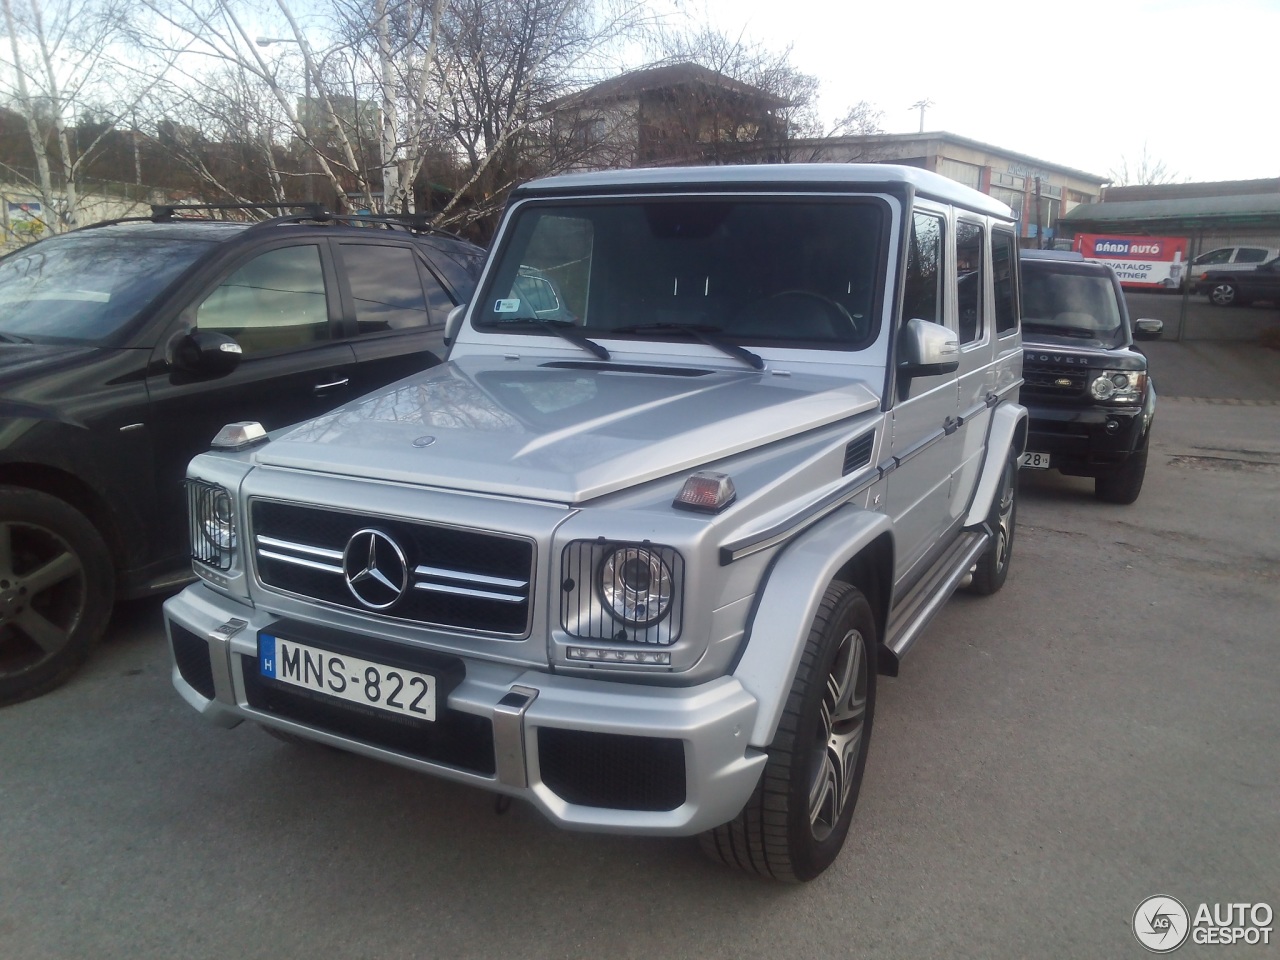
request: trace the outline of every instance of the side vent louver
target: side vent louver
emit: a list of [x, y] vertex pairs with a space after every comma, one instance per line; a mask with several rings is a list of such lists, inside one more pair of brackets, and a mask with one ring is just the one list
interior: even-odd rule
[[869, 464], [871, 460], [874, 443], [874, 431], [853, 440], [847, 446], [845, 452], [842, 475], [847, 475]]

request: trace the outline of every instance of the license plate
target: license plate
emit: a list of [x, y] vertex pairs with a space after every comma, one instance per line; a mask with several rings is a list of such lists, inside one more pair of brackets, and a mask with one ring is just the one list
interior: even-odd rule
[[1027, 452], [1023, 454], [1019, 461], [1020, 466], [1035, 469], [1048, 469], [1050, 466], [1050, 455], [1046, 453]]
[[261, 632], [258, 639], [260, 672], [264, 677], [350, 702], [425, 721], [434, 721], [436, 716], [437, 681], [434, 676], [321, 649]]

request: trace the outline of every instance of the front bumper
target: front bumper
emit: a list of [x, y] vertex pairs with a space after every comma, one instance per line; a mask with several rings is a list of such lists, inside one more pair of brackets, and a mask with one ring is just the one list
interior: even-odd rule
[[[301, 693], [258, 676], [257, 632], [281, 627], [274, 615], [236, 602], [197, 582], [164, 604], [165, 622], [173, 663], [172, 680], [181, 697], [210, 721], [229, 728], [246, 719], [373, 758], [527, 800], [557, 824], [571, 828], [633, 834], [691, 835], [731, 820], [744, 806], [761, 774], [767, 755], [746, 745], [758, 705], [735, 678], [725, 677], [694, 687], [674, 688], [566, 677], [547, 671], [466, 658], [448, 657], [461, 672], [434, 724], [409, 724], [306, 691]], [[388, 650], [384, 640], [346, 635], [346, 643]]]
[[1051, 465], [1067, 475], [1096, 476], [1112, 472], [1141, 447], [1150, 424], [1150, 416], [1146, 408], [1105, 408], [1093, 406], [1048, 406], [1024, 399], [1029, 412], [1028, 451], [1051, 454]]

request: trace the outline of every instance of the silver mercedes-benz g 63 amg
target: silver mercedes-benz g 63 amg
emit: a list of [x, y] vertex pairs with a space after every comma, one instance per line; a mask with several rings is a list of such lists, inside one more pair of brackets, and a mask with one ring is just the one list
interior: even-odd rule
[[771, 878], [806, 881], [833, 862], [847, 834], [867, 756], [879, 675], [890, 674], [957, 587], [990, 594], [1004, 583], [1013, 544], [1017, 461], [1025, 446], [1026, 412], [1018, 402], [1021, 363], [1017, 241], [1010, 210], [986, 196], [917, 168], [826, 164], [635, 170], [566, 175], [532, 182], [514, 191], [473, 302], [450, 317], [448, 362], [269, 438], [251, 424], [228, 425], [211, 451], [191, 462], [187, 485], [195, 583], [164, 606], [178, 692], [203, 716], [228, 727], [250, 718], [278, 735], [312, 740], [526, 800], [563, 827], [653, 835], [699, 835], [712, 857]]

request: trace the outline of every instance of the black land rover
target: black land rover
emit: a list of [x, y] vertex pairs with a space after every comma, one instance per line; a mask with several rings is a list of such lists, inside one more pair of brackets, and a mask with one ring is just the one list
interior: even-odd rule
[[1070, 252], [1022, 250], [1024, 364], [1021, 397], [1030, 414], [1030, 430], [1023, 468], [1055, 469], [1065, 474], [1095, 478], [1095, 497], [1108, 503], [1131, 504], [1138, 498], [1144, 479], [1156, 399], [1145, 356], [1133, 346], [1133, 340], [1159, 338], [1163, 325], [1160, 320], [1141, 319], [1131, 324], [1120, 283], [1109, 266]]
[[412, 218], [343, 218], [315, 209], [253, 224], [209, 219], [208, 208], [161, 207], [149, 217], [96, 225], [31, 244], [0, 259], [0, 706], [55, 687], [75, 670], [107, 623], [113, 601], [177, 586], [191, 577], [183, 482], [186, 465], [229, 422], [255, 419], [271, 429], [306, 419], [441, 360], [445, 317], [453, 306], [471, 297], [484, 251]]

